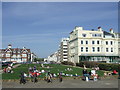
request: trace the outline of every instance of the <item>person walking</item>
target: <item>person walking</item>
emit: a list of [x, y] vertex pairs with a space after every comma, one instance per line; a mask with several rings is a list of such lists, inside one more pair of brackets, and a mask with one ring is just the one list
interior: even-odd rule
[[20, 84], [25, 84], [26, 82], [24, 75], [23, 71], [22, 73], [21, 71], [20, 78]]
[[52, 76], [50, 72], [48, 72], [47, 79], [48, 84], [50, 81], [52, 84]]
[[37, 72], [33, 72], [32, 74], [33, 78], [33, 82], [35, 83], [38, 82], [37, 77]]
[[59, 82], [62, 82], [63, 80], [62, 76], [62, 72], [60, 72], [59, 75]]

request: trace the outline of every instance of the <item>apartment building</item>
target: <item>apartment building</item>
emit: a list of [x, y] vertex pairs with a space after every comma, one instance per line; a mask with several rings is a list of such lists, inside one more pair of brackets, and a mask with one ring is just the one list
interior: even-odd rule
[[69, 50], [68, 45], [69, 47], [69, 38], [62, 38], [60, 45], [59, 49], [60, 47], [59, 51], [60, 57], [60, 60], [61, 62], [66, 61], [68, 61], [68, 57], [69, 53], [68, 55]]
[[12, 45], [10, 44], [9, 43], [8, 48], [4, 49], [0, 49], [0, 61], [4, 61], [3, 62], [7, 61], [18, 62], [18, 63], [23, 62], [32, 62], [36, 56], [32, 51], [31, 53], [31, 50], [24, 47], [22, 49], [20, 48], [12, 48]]
[[114, 29], [110, 29], [110, 32], [108, 32], [104, 31], [101, 27], [98, 27], [98, 30], [84, 30], [83, 27], [75, 27], [73, 31], [70, 33], [69, 50], [69, 61], [74, 63], [78, 63], [80, 61], [95, 61], [104, 62], [108, 63], [117, 62], [118, 58], [119, 58], [118, 51], [118, 37], [116, 37], [116, 35], [113, 30]]
[[59, 55], [57, 54], [59, 54], [57, 50], [56, 52], [47, 57], [44, 61], [51, 62], [58, 62], [59, 60]]

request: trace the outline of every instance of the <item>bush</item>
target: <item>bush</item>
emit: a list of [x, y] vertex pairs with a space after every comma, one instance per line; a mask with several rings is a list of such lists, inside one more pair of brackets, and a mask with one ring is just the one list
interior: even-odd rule
[[76, 63], [76, 66], [83, 67], [84, 64], [87, 68], [91, 68], [97, 66], [101, 69], [100, 70], [113, 71], [114, 70], [119, 71], [120, 64], [119, 66], [119, 64], [115, 64], [105, 63], [101, 63], [89, 61], [83, 61], [79, 63]]
[[83, 67], [84, 64], [87, 68], [91, 68], [97, 66], [98, 66], [98, 62], [87, 61], [83, 61], [79, 63], [76, 63], [76, 67], [77, 66]]
[[118, 71], [119, 69], [120, 64], [119, 66], [119, 64], [111, 64], [105, 63], [101, 63], [98, 65], [101, 70], [111, 71], [115, 70]]
[[65, 65], [70, 65], [74, 66], [74, 63], [66, 61], [62, 62], [61, 63]]

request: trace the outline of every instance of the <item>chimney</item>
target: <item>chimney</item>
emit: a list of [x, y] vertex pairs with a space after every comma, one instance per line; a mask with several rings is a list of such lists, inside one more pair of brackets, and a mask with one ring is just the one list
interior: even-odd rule
[[98, 27], [98, 31], [102, 31], [102, 28], [100, 27]]
[[25, 49], [25, 47], [22, 48]]
[[10, 44], [9, 43], [8, 48], [12, 48], [12, 45]]
[[76, 26], [75, 29], [76, 30], [83, 30], [83, 27]]
[[110, 33], [114, 33], [112, 27], [110, 30]]

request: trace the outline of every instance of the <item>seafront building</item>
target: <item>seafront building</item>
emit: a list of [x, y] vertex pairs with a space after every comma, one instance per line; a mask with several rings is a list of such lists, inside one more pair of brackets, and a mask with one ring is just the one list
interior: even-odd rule
[[61, 42], [60, 43], [59, 48], [60, 60], [61, 62], [68, 61], [69, 57], [69, 38], [62, 38]]
[[119, 58], [120, 44], [120, 34], [116, 33], [115, 34], [113, 30], [111, 27], [110, 32], [105, 31], [100, 27], [98, 27], [98, 30], [84, 30], [83, 27], [75, 27], [73, 31], [70, 33], [69, 44], [69, 61], [75, 63], [79, 63], [81, 61], [95, 61], [100, 62], [113, 63], [118, 62]]
[[35, 60], [33, 59], [37, 57], [36, 56], [32, 51], [31, 53], [31, 50], [24, 47], [22, 48], [12, 48], [12, 46], [10, 43], [6, 49], [0, 49], [0, 61], [4, 62], [9, 61], [20, 63], [23, 62], [32, 62]]

